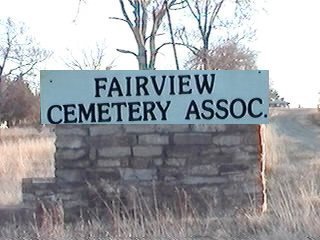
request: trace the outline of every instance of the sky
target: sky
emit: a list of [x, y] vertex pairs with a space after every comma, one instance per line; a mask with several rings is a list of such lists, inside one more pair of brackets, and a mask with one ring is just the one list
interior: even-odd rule
[[[270, 71], [270, 81], [275, 89], [294, 107], [300, 106], [305, 107], [315, 107], [320, 97], [320, 79], [317, 70], [320, 63], [318, 59], [320, 55], [320, 36], [319, 29], [320, 15], [318, 11], [320, 7], [320, 0], [256, 0], [257, 4], [263, 1], [266, 12], [261, 12], [255, 16], [255, 22], [257, 29], [257, 37], [252, 45], [258, 52], [258, 69]], [[121, 13], [117, 0], [87, 0], [87, 4], [82, 6], [76, 22], [73, 21], [77, 12], [78, 0], [0, 0], [0, 20], [10, 16], [15, 20], [24, 22], [29, 28], [30, 32], [43, 47], [54, 51], [53, 57], [41, 69], [66, 69], [64, 62], [67, 56], [66, 49], [74, 51], [94, 47], [96, 42], [104, 42], [107, 48], [107, 63], [113, 62], [115, 69], [121, 69], [125, 70], [138, 69], [134, 57], [116, 52], [116, 47], [135, 51], [135, 47], [132, 36], [126, 24], [108, 18], [113, 16], [120, 17]], [[159, 55], [157, 69], [175, 69], [168, 49], [164, 54]], [[179, 50], [181, 55], [185, 54]]]

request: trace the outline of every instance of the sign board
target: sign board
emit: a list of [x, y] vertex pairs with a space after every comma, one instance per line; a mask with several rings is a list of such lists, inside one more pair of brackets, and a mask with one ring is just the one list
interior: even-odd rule
[[41, 124], [48, 124], [262, 124], [268, 122], [269, 97], [268, 71], [229, 71], [225, 70], [215, 71], [171, 71], [41, 71]]

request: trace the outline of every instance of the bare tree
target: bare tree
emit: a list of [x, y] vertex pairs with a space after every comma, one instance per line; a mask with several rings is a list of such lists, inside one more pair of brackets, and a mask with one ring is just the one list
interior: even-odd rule
[[82, 50], [80, 55], [76, 56], [70, 49], [68, 49], [69, 55], [69, 60], [65, 60], [65, 65], [71, 69], [76, 70], [109, 70], [113, 67], [112, 64], [105, 64], [106, 51], [106, 47], [102, 44], [96, 43], [96, 45], [94, 49], [86, 50]]
[[27, 29], [23, 24], [19, 24], [15, 23], [12, 19], [9, 18], [4, 21], [0, 21], [0, 31], [2, 31], [0, 35], [0, 81], [3, 79], [18, 79], [16, 78], [23, 79], [27, 76], [33, 75], [36, 68], [39, 64], [47, 59], [51, 54], [50, 52], [39, 47], [38, 43], [36, 43], [32, 37], [27, 34]]
[[[112, 19], [119, 20], [127, 23], [130, 29], [134, 36], [137, 46], [137, 52], [121, 49], [117, 49], [119, 52], [124, 53], [131, 54], [136, 57], [139, 65], [139, 69], [155, 69], [155, 64], [157, 55], [159, 51], [163, 45], [157, 48], [156, 42], [156, 38], [159, 34], [159, 30], [164, 18], [168, 8], [181, 3], [183, 1], [171, 0], [158, 0], [154, 1], [148, 0], [119, 0], [123, 17], [121, 18], [117, 17], [113, 17]], [[151, 14], [151, 20], [149, 18]], [[129, 14], [131, 12], [134, 14]]]
[[[202, 61], [201, 69], [209, 69], [209, 57], [211, 45], [211, 38], [213, 34], [213, 30], [230, 28], [233, 23], [241, 24], [244, 20], [249, 18], [250, 12], [250, 8], [251, 0], [234, 0], [230, 1], [226, 0], [185, 0], [186, 8], [190, 14], [194, 19], [196, 21], [197, 31], [199, 34], [200, 43], [197, 47], [193, 42], [198, 42], [193, 39], [192, 42], [188, 39], [190, 34], [185, 26], [178, 31], [177, 33], [183, 45], [189, 48], [190, 51]], [[229, 9], [233, 9], [233, 14], [231, 19], [225, 18], [224, 7], [225, 5], [229, 5]]]
[[278, 100], [280, 97], [280, 96], [277, 90], [272, 87], [270, 87], [269, 90], [269, 100], [272, 101]]
[[[206, 55], [206, 59], [207, 69], [216, 70], [249, 70], [256, 69], [256, 56], [257, 56], [256, 52], [234, 40], [229, 40], [221, 43], [217, 46], [210, 48]], [[203, 57], [193, 56], [191, 60], [187, 62], [187, 66], [192, 69], [203, 69]]]

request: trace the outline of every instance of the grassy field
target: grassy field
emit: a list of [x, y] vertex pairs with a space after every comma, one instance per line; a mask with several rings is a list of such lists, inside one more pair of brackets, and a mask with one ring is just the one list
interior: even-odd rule
[[46, 129], [39, 133], [36, 129], [30, 128], [14, 128], [10, 129], [0, 129], [0, 205], [12, 205], [21, 202], [21, 179], [31, 177], [54, 177], [54, 162], [53, 157], [55, 149], [54, 144], [55, 136]]
[[[293, 145], [292, 139], [280, 134], [275, 125], [271, 124], [266, 127], [267, 170], [268, 208], [264, 214], [253, 212], [237, 216], [235, 218], [221, 221], [209, 213], [206, 217], [201, 217], [196, 214], [190, 215], [186, 214], [181, 217], [175, 217], [169, 212], [163, 212], [156, 215], [151, 214], [143, 215], [138, 212], [132, 217], [120, 218], [116, 211], [113, 224], [107, 225], [101, 222], [86, 223], [82, 222], [75, 226], [67, 226], [41, 231], [36, 228], [17, 228], [13, 226], [0, 229], [0, 240], [19, 239], [25, 240], [38, 239], [74, 240], [112, 239], [116, 240], [129, 239], [172, 239], [176, 240], [189, 239], [254, 239], [265, 240], [269, 239], [278, 240], [320, 240], [320, 159], [315, 156], [299, 160], [292, 158], [292, 154], [286, 146]], [[8, 130], [1, 132], [0, 154], [0, 204], [11, 204], [19, 202], [21, 198], [19, 184], [22, 177], [41, 176], [53, 176], [53, 169], [54, 137], [46, 133], [38, 134], [30, 134], [31, 130]]]

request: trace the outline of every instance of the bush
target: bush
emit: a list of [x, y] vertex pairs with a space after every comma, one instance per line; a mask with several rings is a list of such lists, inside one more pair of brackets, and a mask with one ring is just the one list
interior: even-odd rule
[[28, 83], [22, 80], [18, 79], [19, 80], [5, 80], [1, 81], [0, 86], [0, 121], [7, 121], [9, 126], [12, 126], [23, 123], [30, 124], [39, 123], [39, 114], [40, 102], [39, 95], [32, 92], [30, 88]]

